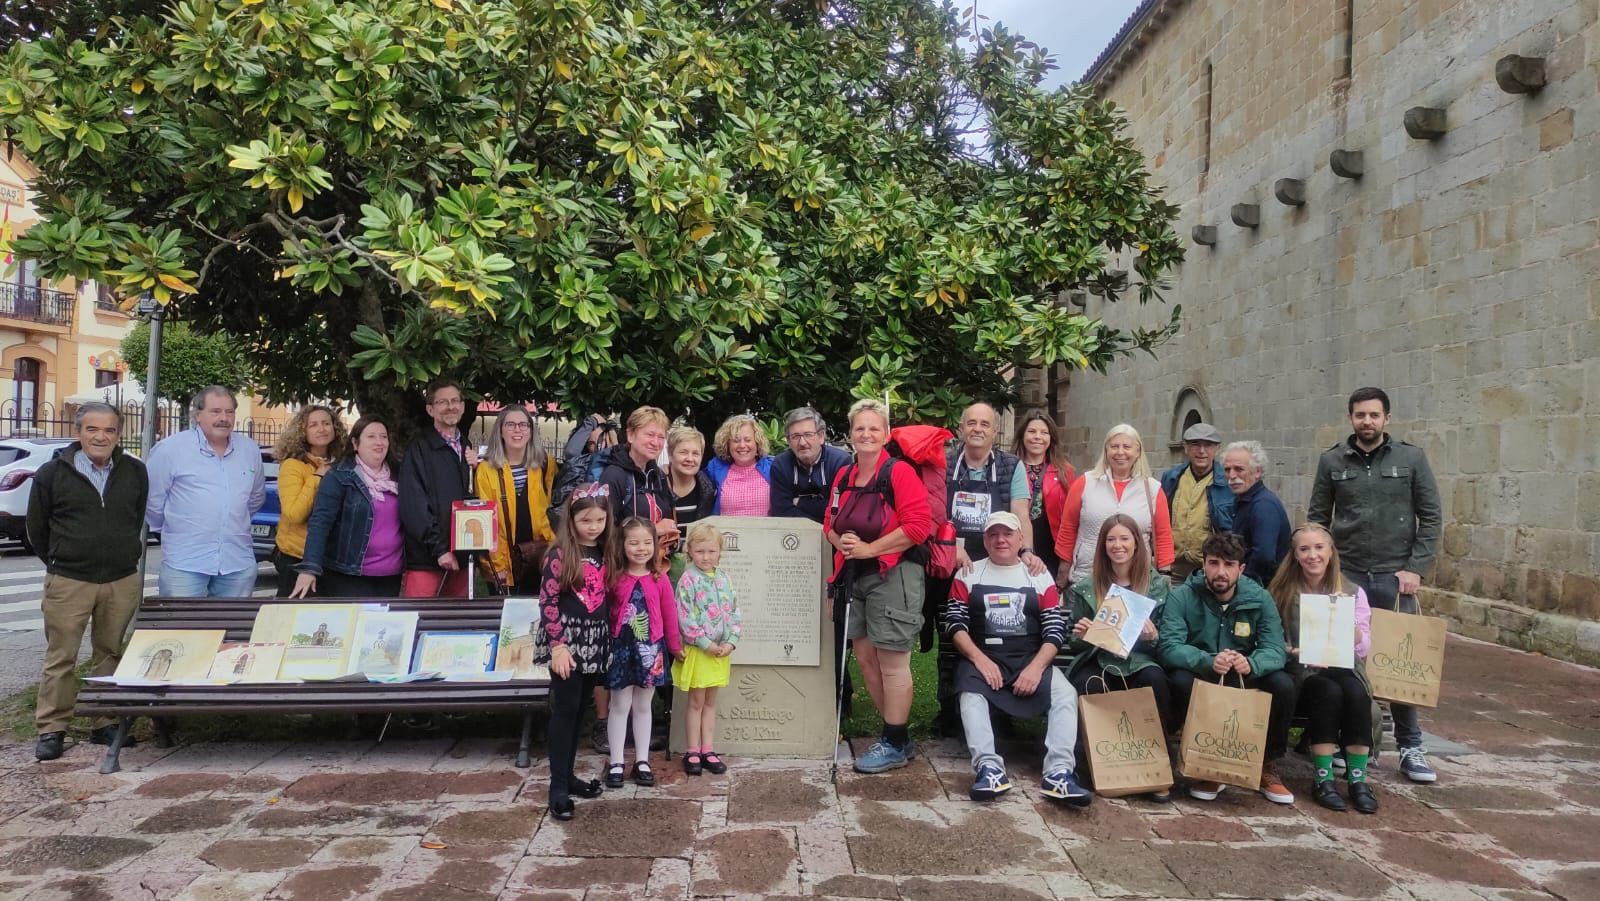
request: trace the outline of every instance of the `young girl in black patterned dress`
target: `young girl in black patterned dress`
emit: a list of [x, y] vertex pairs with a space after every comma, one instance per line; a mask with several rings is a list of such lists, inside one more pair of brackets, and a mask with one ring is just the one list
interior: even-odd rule
[[540, 583], [541, 623], [536, 661], [549, 664], [551, 675], [547, 744], [550, 763], [549, 811], [555, 819], [570, 820], [574, 814], [573, 794], [587, 799], [599, 796], [603, 790], [598, 780], [579, 781], [573, 773], [579, 727], [586, 705], [604, 676], [611, 642], [603, 552], [611, 523], [607, 486], [596, 483], [580, 487], [568, 498], [556, 535], [556, 542], [545, 557]]

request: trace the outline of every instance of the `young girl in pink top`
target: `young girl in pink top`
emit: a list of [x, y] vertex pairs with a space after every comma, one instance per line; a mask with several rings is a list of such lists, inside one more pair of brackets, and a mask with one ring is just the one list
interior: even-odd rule
[[631, 778], [642, 787], [656, 784], [648, 759], [650, 742], [652, 703], [656, 686], [671, 684], [667, 657], [683, 658], [677, 607], [664, 559], [658, 552], [656, 531], [650, 523], [638, 517], [628, 517], [617, 530], [608, 555], [607, 578], [613, 613], [611, 654], [604, 683], [611, 693], [608, 719], [609, 763], [604, 784], [615, 789], [624, 785], [624, 755], [628, 725], [632, 724], [636, 759]]

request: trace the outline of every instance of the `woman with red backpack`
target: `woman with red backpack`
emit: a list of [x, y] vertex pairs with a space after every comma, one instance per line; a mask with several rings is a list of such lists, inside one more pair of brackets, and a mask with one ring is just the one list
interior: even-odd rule
[[913, 695], [910, 656], [921, 629], [924, 588], [924, 565], [905, 554], [928, 539], [934, 526], [925, 488], [912, 466], [887, 454], [890, 426], [887, 408], [875, 400], [856, 401], [849, 413], [850, 439], [856, 455], [852, 464], [840, 472], [833, 485], [824, 520], [825, 536], [836, 549], [832, 578], [835, 600], [846, 604], [846, 630], [871, 697], [884, 722], [881, 739], [854, 763], [857, 772], [876, 773], [905, 766], [915, 753], [907, 729]]

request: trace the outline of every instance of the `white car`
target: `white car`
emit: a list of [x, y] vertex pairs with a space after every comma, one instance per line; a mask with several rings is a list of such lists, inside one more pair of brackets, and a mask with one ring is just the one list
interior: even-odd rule
[[35, 472], [57, 453], [75, 440], [70, 438], [0, 438], [0, 538], [20, 540], [29, 552], [34, 552], [26, 534], [26, 516]]

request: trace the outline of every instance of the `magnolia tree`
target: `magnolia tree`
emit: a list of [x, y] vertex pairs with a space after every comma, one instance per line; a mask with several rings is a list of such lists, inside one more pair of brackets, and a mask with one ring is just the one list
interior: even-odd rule
[[1158, 299], [1164, 272], [1182, 257], [1172, 218], [1114, 108], [1082, 88], [1040, 89], [1051, 63], [1041, 50], [998, 28], [975, 36], [950, 7], [914, 0], [682, 0], [181, 0], [160, 19], [117, 20], [84, 39], [60, 35], [16, 43], [0, 71], [0, 124], [41, 171], [34, 199], [44, 220], [13, 244], [51, 275], [95, 278], [176, 305], [197, 329], [237, 336], [269, 397], [351, 397], [369, 411], [397, 413], [422, 382], [446, 372], [487, 397], [558, 402], [574, 412], [651, 403], [700, 415], [810, 403], [838, 411], [854, 396], [889, 396], [908, 415], [947, 416], [972, 397], [1009, 400], [1008, 370], [1025, 363], [1101, 368], [1118, 355], [1152, 348], [1175, 331], [1177, 310], [1155, 330], [1123, 330], [1055, 302], [1061, 291], [1091, 285], [1116, 296], [1109, 260], [1130, 257], [1136, 301]]

